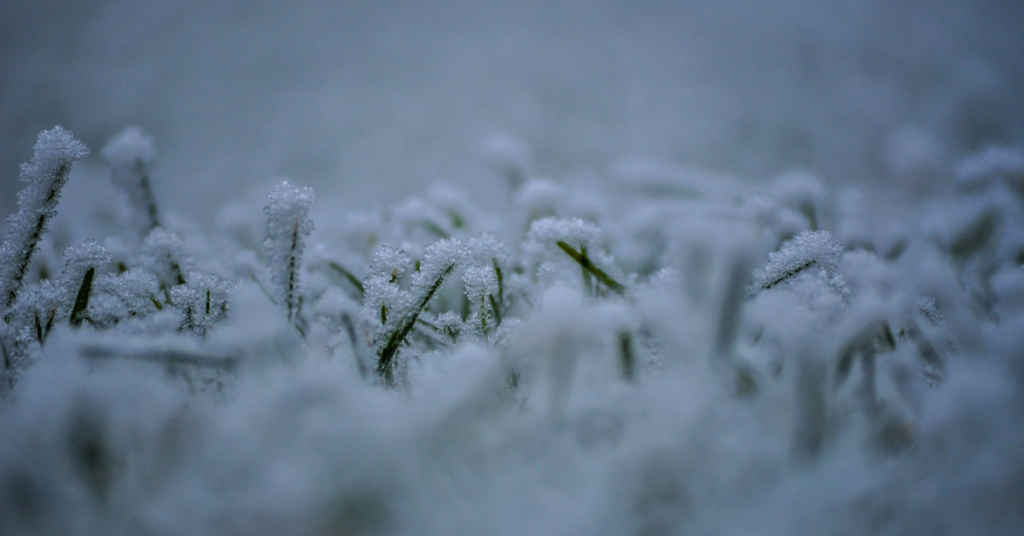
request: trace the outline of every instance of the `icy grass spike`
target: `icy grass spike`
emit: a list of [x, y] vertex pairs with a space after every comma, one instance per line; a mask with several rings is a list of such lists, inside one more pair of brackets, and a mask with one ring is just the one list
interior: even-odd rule
[[27, 183], [18, 195], [19, 212], [9, 218], [9, 228], [0, 250], [0, 311], [7, 322], [11, 321], [11, 310], [22, 288], [29, 265], [49, 222], [56, 214], [62, 189], [67, 182], [72, 165], [86, 156], [89, 151], [71, 132], [58, 126], [40, 134], [34, 148], [33, 160], [21, 166], [20, 181]]
[[307, 236], [313, 231], [313, 223], [308, 216], [314, 201], [314, 190], [309, 187], [298, 187], [287, 181], [283, 181], [276, 186], [269, 195], [264, 211], [268, 218], [268, 239], [264, 242], [268, 252], [269, 266], [275, 301], [286, 310], [288, 322], [301, 329], [298, 316], [301, 304], [301, 296], [299, 290], [299, 271], [301, 267], [304, 244], [303, 237]]
[[110, 165], [112, 182], [127, 195], [131, 211], [132, 223], [140, 238], [144, 238], [155, 228], [160, 226], [158, 209], [150, 181], [150, 170], [157, 156], [152, 137], [145, 134], [141, 128], [133, 125], [126, 128], [110, 140], [101, 152]]
[[410, 300], [402, 311], [396, 311], [391, 317], [391, 321], [383, 325], [375, 340], [375, 348], [378, 354], [377, 372], [387, 385], [394, 385], [394, 359], [399, 349], [413, 328], [420, 314], [426, 307], [430, 300], [455, 268], [463, 259], [465, 252], [460, 242], [456, 239], [441, 239], [429, 245], [426, 250], [418, 272], [414, 272]]

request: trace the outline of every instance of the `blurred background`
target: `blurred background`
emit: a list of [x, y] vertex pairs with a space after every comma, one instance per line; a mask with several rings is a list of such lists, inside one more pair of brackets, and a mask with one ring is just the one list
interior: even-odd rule
[[505, 186], [480, 162], [481, 142], [498, 131], [530, 146], [534, 172], [553, 177], [604, 171], [619, 158], [640, 156], [682, 165], [710, 168], [757, 180], [794, 168], [812, 169], [831, 182], [908, 185], [916, 193], [938, 177], [925, 171], [989, 144], [1019, 144], [1024, 138], [1024, 4], [1018, 0], [958, 1], [869, 0], [703, 1], [379, 1], [5, 0], [0, 5], [0, 209], [7, 215], [16, 209], [18, 164], [29, 159], [38, 131], [60, 124], [70, 129], [94, 151], [79, 173], [100, 178], [100, 148], [127, 124], [137, 124], [154, 135], [161, 158], [154, 174], [157, 194], [167, 209], [197, 220], [212, 220], [211, 209], [249, 190], [264, 196], [272, 180], [284, 177], [316, 187], [319, 203], [329, 200], [341, 208], [382, 204], [418, 193], [439, 178], [464, 187], [486, 205], [491, 191]]

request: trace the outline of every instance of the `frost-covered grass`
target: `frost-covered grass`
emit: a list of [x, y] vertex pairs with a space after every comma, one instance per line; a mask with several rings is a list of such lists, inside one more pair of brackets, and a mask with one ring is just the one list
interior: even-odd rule
[[990, 148], [946, 170], [956, 184], [893, 217], [867, 191], [830, 189], [812, 174], [791, 174], [758, 184], [636, 160], [582, 182], [555, 182], [530, 175], [527, 150], [518, 142], [487, 150], [509, 184], [503, 210], [485, 211], [460, 191], [442, 185], [387, 209], [315, 212], [313, 190], [282, 181], [264, 202], [238, 202], [221, 210], [215, 230], [204, 232], [176, 219], [152, 194], [153, 139], [130, 127], [102, 150], [128, 203], [119, 221], [81, 223], [103, 232], [67, 246], [58, 275], [53, 241], [41, 240], [72, 164], [86, 155], [85, 147], [59, 127], [40, 135], [34, 159], [21, 170], [26, 185], [0, 252], [2, 376], [0, 426], [0, 528], [10, 534], [1012, 534], [1024, 532], [1024, 269], [1024, 157], [1018, 148]]

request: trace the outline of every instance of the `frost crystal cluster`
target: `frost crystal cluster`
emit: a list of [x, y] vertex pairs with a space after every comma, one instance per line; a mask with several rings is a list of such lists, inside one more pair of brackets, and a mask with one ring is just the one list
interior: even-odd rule
[[8, 228], [0, 250], [0, 309], [5, 321], [10, 321], [10, 309], [14, 304], [28, 271], [30, 263], [47, 228], [49, 222], [56, 214], [62, 190], [68, 179], [72, 165], [89, 154], [87, 148], [68, 131], [59, 126], [40, 134], [34, 148], [34, 155], [31, 161], [22, 165], [20, 180], [26, 184], [18, 196], [19, 211], [8, 218]]
[[306, 187], [300, 188], [285, 180], [276, 186], [270, 194], [263, 212], [268, 216], [266, 245], [275, 299], [286, 310], [289, 321], [296, 321], [301, 305], [301, 296], [299, 292], [299, 269], [301, 265], [304, 246], [304, 237], [313, 231], [313, 222], [308, 217], [314, 201], [313, 189]]
[[153, 140], [134, 126], [117, 135], [103, 150], [114, 184], [128, 195], [119, 219], [72, 214], [81, 225], [44, 237], [72, 165], [88, 152], [60, 127], [40, 135], [0, 256], [0, 534], [854, 534], [1024, 534], [1024, 266], [1024, 197], [1021, 189], [1022, 151], [1014, 147], [987, 148], [941, 171], [950, 188], [891, 212], [852, 187], [838, 190], [809, 172], [751, 182], [650, 161], [624, 160], [583, 182], [534, 177], [526, 145], [507, 136], [485, 140], [483, 158], [508, 184], [498, 209], [484, 210], [458, 189], [439, 185], [388, 208], [326, 209], [313, 230], [313, 189], [280, 181], [266, 199], [234, 200], [217, 214], [215, 230], [205, 232], [156, 207]]

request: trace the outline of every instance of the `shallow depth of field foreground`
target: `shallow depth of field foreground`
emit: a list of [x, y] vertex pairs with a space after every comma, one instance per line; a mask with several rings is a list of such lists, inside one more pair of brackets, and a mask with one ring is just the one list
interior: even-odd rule
[[920, 205], [904, 221], [879, 220], [865, 191], [829, 191], [812, 174], [788, 174], [761, 186], [636, 161], [623, 163], [612, 178], [573, 185], [527, 177], [511, 151], [501, 163], [512, 184], [506, 212], [483, 212], [457, 190], [440, 186], [392, 207], [310, 221], [314, 191], [284, 181], [262, 203], [234, 204], [221, 211], [215, 233], [168, 229], [148, 181], [154, 141], [137, 128], [128, 128], [101, 150], [130, 206], [113, 233], [58, 249], [56, 238], [38, 246], [70, 169], [88, 150], [61, 127], [41, 133], [3, 244], [3, 384], [0, 502], [6, 531], [62, 534], [661, 533], [1011, 533], [1022, 526], [1024, 423], [1020, 350], [1024, 345], [1024, 214], [1020, 197], [1024, 154], [993, 148], [957, 163], [955, 186]]
[[[759, 173], [624, 150], [583, 164], [579, 170], [550, 165], [552, 148], [536, 137], [495, 130], [465, 149], [488, 184], [485, 197], [465, 179], [397, 188], [387, 204], [336, 199], [297, 177], [257, 176], [222, 203], [207, 199], [197, 182], [174, 176], [189, 159], [179, 138], [166, 155], [159, 135], [128, 123], [87, 147], [72, 121], [42, 129], [20, 172], [18, 204], [3, 228], [0, 264], [0, 533], [4, 535], [585, 535], [1024, 535], [1024, 150], [1021, 125], [1007, 111], [996, 134], [965, 131], [973, 122], [894, 128], [877, 140], [874, 161], [828, 167], [845, 134], [820, 124], [806, 132], [808, 146], [826, 147], [803, 165]], [[216, 164], [209, 154], [196, 165], [209, 176], [230, 163], [231, 152]], [[261, 162], [255, 149], [241, 147], [240, 166]], [[935, 102], [960, 103], [957, 85]], [[439, 146], [452, 147], [452, 132], [439, 127]], [[871, 147], [871, 127], [850, 140]], [[342, 179], [374, 185], [372, 173]], [[758, 148], [739, 144], [737, 160]]]

